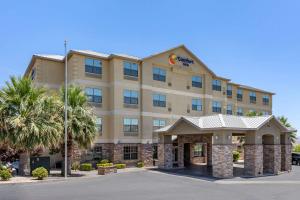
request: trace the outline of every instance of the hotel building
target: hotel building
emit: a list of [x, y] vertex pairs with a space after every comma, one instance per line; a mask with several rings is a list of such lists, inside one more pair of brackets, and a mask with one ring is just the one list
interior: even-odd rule
[[[98, 134], [89, 151], [82, 151], [81, 160], [106, 158], [114, 162], [133, 164], [141, 160], [147, 165], [151, 165], [153, 160], [157, 157], [157, 149], [158, 137], [154, 130], [164, 127], [174, 122], [183, 116], [188, 117], [196, 117], [219, 114], [243, 116], [250, 111], [262, 112], [264, 116], [272, 114], [272, 99], [273, 93], [263, 90], [235, 83], [229, 79], [218, 76], [211, 70], [195, 55], [183, 45], [143, 58], [121, 54], [105, 54], [87, 50], [70, 50], [67, 55], [68, 63], [68, 80], [69, 84], [79, 85], [85, 92], [97, 118]], [[35, 54], [32, 58], [24, 76], [30, 77], [37, 86], [43, 86], [53, 90], [58, 90], [64, 83], [64, 56], [58, 55], [45, 55]]]

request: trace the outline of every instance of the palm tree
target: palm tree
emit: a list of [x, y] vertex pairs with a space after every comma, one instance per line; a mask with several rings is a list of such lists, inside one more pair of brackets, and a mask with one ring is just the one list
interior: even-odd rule
[[62, 119], [60, 113], [56, 111], [61, 108], [58, 98], [46, 96], [45, 91], [43, 88], [34, 87], [31, 80], [27, 78], [21, 78], [11, 77], [10, 82], [6, 82], [6, 86], [0, 90], [0, 114], [1, 118], [0, 127], [0, 142], [4, 142], [21, 151], [20, 156], [20, 166], [19, 168], [21, 176], [27, 174], [29, 167], [29, 161], [28, 163], [30, 152], [39, 147], [45, 148], [57, 145], [61, 139], [63, 126], [62, 125]]
[[[284, 117], [285, 116], [281, 116], [279, 117], [278, 118], [278, 119], [282, 124], [288, 128], [291, 127], [290, 123], [288, 122], [288, 118]], [[291, 132], [290, 134], [290, 138], [292, 143], [295, 144], [297, 139], [297, 135], [296, 132]]]
[[[67, 132], [68, 136], [67, 151], [67, 157], [68, 161], [67, 164], [68, 174], [71, 174], [71, 160], [73, 152], [74, 146], [76, 143], [80, 147], [86, 148], [92, 143], [96, 136], [96, 118], [87, 102], [87, 98], [83, 91], [80, 87], [72, 85], [68, 87], [67, 95], [68, 93], [68, 118], [67, 122], [68, 126]], [[65, 93], [65, 89], [61, 88], [61, 101], [64, 102]], [[63, 157], [65, 153], [64, 150], [64, 142], [62, 142], [62, 147], [61, 149]], [[62, 167], [62, 174], [64, 174], [64, 167]], [[63, 111], [62, 114], [63, 117]]]

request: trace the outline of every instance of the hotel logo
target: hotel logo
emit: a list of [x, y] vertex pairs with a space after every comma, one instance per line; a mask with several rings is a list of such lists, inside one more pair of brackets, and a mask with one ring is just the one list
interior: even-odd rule
[[178, 57], [177, 55], [173, 53], [169, 55], [169, 64], [171, 65], [175, 65], [177, 60], [179, 62], [184, 66], [188, 66], [187, 67], [191, 65], [192, 64], [194, 64], [194, 61], [191, 59], [185, 57], [179, 56]]

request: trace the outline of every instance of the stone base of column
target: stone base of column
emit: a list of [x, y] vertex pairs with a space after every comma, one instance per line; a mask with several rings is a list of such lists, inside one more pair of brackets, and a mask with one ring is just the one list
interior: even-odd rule
[[172, 152], [173, 144], [167, 144], [159, 143], [158, 146], [158, 167], [164, 169], [169, 169], [173, 168], [172, 156]]
[[263, 145], [263, 169], [264, 173], [276, 174], [280, 174], [279, 173], [281, 169], [281, 145]]
[[292, 169], [292, 159], [291, 155], [292, 151], [292, 146], [291, 144], [287, 144], [285, 145], [281, 145], [281, 171], [291, 171]]
[[153, 149], [152, 144], [141, 144], [141, 161], [145, 163], [143, 164], [148, 167], [151, 166], [153, 166]]
[[232, 157], [233, 146], [228, 144], [229, 145], [212, 145], [212, 162], [213, 176], [219, 178], [229, 178], [233, 177], [233, 155]]
[[274, 145], [274, 174], [278, 175], [281, 171], [281, 145]]
[[263, 146], [261, 145], [255, 145], [245, 144], [244, 147], [244, 174], [247, 176], [262, 176], [263, 174]]

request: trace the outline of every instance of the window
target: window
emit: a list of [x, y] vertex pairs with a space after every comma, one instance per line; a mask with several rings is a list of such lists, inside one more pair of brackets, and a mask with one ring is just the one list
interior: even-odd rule
[[99, 146], [96, 144], [93, 149], [92, 152], [93, 150], [93, 159], [101, 160], [102, 158], [102, 146]]
[[123, 131], [126, 133], [137, 133], [138, 131], [138, 119], [126, 118], [124, 118], [123, 123]]
[[217, 91], [221, 91], [221, 81], [219, 80], [213, 80], [212, 83], [212, 90]]
[[154, 119], [153, 122], [153, 130], [155, 130], [166, 126], [166, 121], [164, 120], [158, 119]]
[[158, 107], [166, 107], [166, 95], [158, 94], [153, 94], [153, 106]]
[[196, 157], [202, 157], [204, 152], [203, 151], [204, 147], [203, 149], [203, 144], [197, 143], [194, 145], [193, 152], [193, 156]]
[[241, 89], [237, 89], [237, 99], [238, 101], [242, 101], [243, 99], [243, 90]]
[[125, 61], [123, 63], [123, 72], [125, 76], [138, 77], [138, 64]]
[[233, 114], [232, 107], [233, 107], [232, 104], [228, 104], [227, 107], [227, 112], [226, 110], [227, 115], [232, 115]]
[[34, 67], [31, 72], [31, 76], [30, 74], [31, 80], [34, 80], [36, 75], [36, 69]]
[[268, 95], [264, 95], [263, 98], [263, 105], [269, 105], [269, 96]]
[[102, 103], [102, 91], [100, 89], [96, 88], [86, 88], [85, 91], [86, 95], [88, 99], [88, 102], [98, 103]]
[[202, 77], [198, 76], [193, 76], [192, 79], [192, 87], [202, 88]]
[[124, 146], [123, 149], [123, 156], [124, 160], [137, 160], [138, 158], [138, 148], [139, 147], [135, 146], [129, 145], [131, 146]]
[[166, 80], [166, 70], [160, 68], [154, 67], [153, 68], [153, 80], [155, 80], [165, 82]]
[[243, 109], [240, 107], [238, 107], [237, 110], [237, 115], [239, 116], [243, 116]]
[[100, 117], [96, 118], [96, 128], [99, 133], [103, 132], [102, 131], [102, 118], [98, 118]]
[[152, 149], [153, 147], [153, 159], [158, 159], [158, 145], [157, 144], [153, 144]]
[[219, 113], [221, 113], [221, 109], [222, 111], [221, 106], [221, 102], [217, 101], [213, 101], [212, 110], [212, 112]]
[[230, 97], [231, 99], [232, 95], [232, 85], [227, 85], [227, 97]]
[[101, 75], [102, 73], [102, 62], [99, 60], [92, 59], [88, 58], [86, 58], [85, 61], [85, 73], [95, 74], [97, 75]]
[[197, 111], [202, 111], [202, 103], [201, 99], [192, 99], [192, 110]]
[[124, 98], [124, 104], [138, 104], [138, 93], [137, 91], [129, 90], [124, 90], [123, 96]]
[[255, 105], [256, 101], [256, 93], [254, 92], [250, 92], [249, 95], [250, 99], [250, 103], [254, 103]]

